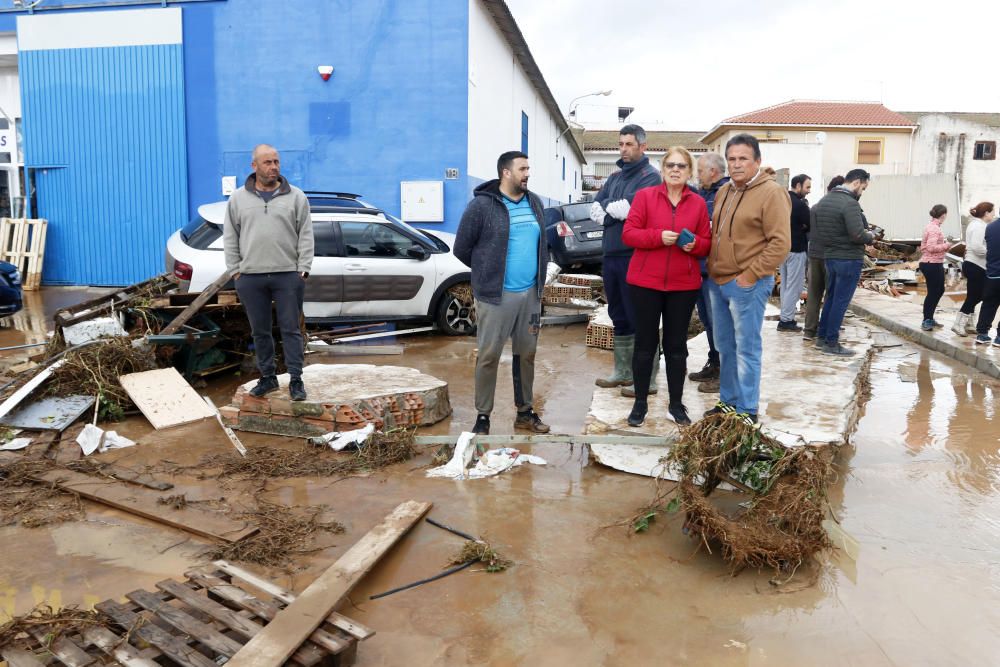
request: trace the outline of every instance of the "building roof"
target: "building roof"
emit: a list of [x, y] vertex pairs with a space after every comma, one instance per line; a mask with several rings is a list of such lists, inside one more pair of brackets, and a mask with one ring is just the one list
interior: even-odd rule
[[851, 102], [829, 101], [792, 100], [784, 103], [725, 119], [700, 139], [705, 143], [725, 128], [752, 126], [800, 126], [823, 127], [888, 127], [911, 128], [917, 125], [910, 118], [894, 111], [877, 102]]
[[[647, 131], [647, 150], [655, 152], [664, 151], [673, 146], [682, 146], [690, 151], [703, 152], [708, 150], [708, 146], [698, 141], [705, 132], [701, 131]], [[615, 130], [585, 130], [582, 134], [583, 147], [585, 151], [618, 150], [619, 132]]]
[[569, 129], [569, 125], [548, 86], [509, 8], [504, 0], [483, 0], [484, 7], [492, 16], [498, 28], [508, 43], [525, 73], [534, 86], [557, 126], [568, 143], [582, 163], [587, 164], [582, 149]]
[[931, 111], [910, 111], [899, 113], [918, 124], [921, 117], [929, 115], [942, 115], [991, 127], [1000, 127], [1000, 113], [978, 112], [953, 112]]

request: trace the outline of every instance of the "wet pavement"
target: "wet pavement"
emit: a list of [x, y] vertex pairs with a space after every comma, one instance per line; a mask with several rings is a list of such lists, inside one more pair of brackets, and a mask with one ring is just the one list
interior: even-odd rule
[[[838, 450], [839, 477], [830, 490], [831, 507], [860, 546], [856, 562], [842, 553], [824, 557], [776, 587], [769, 572], [744, 572], [734, 578], [718, 556], [697, 552], [676, 521], [656, 523], [648, 534], [632, 535], [614, 525], [653, 497], [653, 480], [595, 466], [581, 446], [547, 444], [523, 448], [548, 460], [548, 466], [525, 466], [493, 478], [465, 482], [423, 478], [429, 454], [361, 479], [270, 481], [268, 498], [296, 505], [328, 503], [348, 532], [320, 539], [323, 549], [298, 562], [291, 573], [253, 568], [300, 591], [399, 502], [412, 498], [434, 502], [430, 516], [465, 531], [485, 535], [517, 565], [502, 575], [471, 570], [373, 602], [367, 596], [439, 572], [462, 540], [428, 524], [418, 525], [357, 587], [342, 611], [379, 632], [358, 648], [358, 665], [994, 665], [1000, 636], [1000, 383], [940, 354], [906, 343], [876, 351], [870, 370], [871, 398], [863, 406], [850, 444]], [[87, 520], [42, 529], [0, 528], [0, 612], [24, 612], [37, 602], [87, 605], [181, 575], [185, 568], [202, 561], [203, 539], [88, 504]], [[597, 376], [611, 365], [611, 352], [584, 347], [584, 325], [544, 328], [536, 364], [538, 407], [555, 433], [582, 433]], [[410, 335], [404, 356], [364, 357], [364, 363], [407, 365], [449, 382], [453, 416], [421, 433], [457, 433], [472, 424], [473, 339]], [[105, 455], [129, 466], [164, 462], [195, 463], [205, 454], [228, 452], [229, 443], [213, 421], [156, 432], [140, 417], [115, 427], [141, 446]], [[245, 488], [177, 476], [174, 492], [241, 503]], [[512, 433], [513, 412], [509, 352], [501, 365], [493, 433]], [[245, 444], [299, 448], [297, 440], [241, 433]], [[225, 404], [242, 378], [233, 377], [213, 383], [208, 394]], [[817, 380], [806, 391], [836, 392], [842, 389]]]

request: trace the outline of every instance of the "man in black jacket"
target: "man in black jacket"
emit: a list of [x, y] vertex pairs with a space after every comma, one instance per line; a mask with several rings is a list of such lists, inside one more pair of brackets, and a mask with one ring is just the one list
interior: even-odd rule
[[777, 327], [778, 331], [797, 332], [802, 331], [795, 320], [795, 314], [805, 279], [807, 261], [808, 237], [810, 226], [810, 212], [806, 197], [811, 191], [811, 178], [804, 173], [792, 177], [790, 195], [792, 205], [790, 217], [791, 233], [791, 248], [789, 254], [779, 267], [781, 280], [780, 295], [781, 312]]
[[498, 178], [479, 185], [461, 220], [454, 245], [454, 255], [471, 268], [471, 283], [476, 303], [478, 352], [475, 374], [475, 404], [478, 415], [472, 432], [485, 435], [490, 433], [490, 415], [493, 409], [498, 365], [506, 340], [512, 340], [514, 396], [517, 413], [514, 427], [540, 433], [548, 432], [549, 428], [533, 410], [534, 361], [540, 325], [541, 301], [548, 261], [548, 250], [544, 228], [543, 208], [540, 199], [528, 190], [529, 168], [527, 155], [517, 150], [501, 154], [497, 164]]
[[[602, 274], [609, 315], [614, 325], [614, 369], [611, 376], [597, 379], [595, 385], [602, 387], [623, 386], [622, 395], [634, 396], [629, 386], [632, 382], [632, 357], [634, 348], [635, 318], [626, 277], [633, 250], [622, 242], [621, 235], [635, 193], [640, 189], [662, 183], [659, 170], [651, 164], [645, 154], [647, 137], [645, 130], [638, 125], [630, 124], [621, 128], [619, 138], [620, 159], [617, 163], [620, 170], [610, 176], [595, 198], [590, 215], [591, 219], [603, 225], [603, 243]], [[655, 367], [650, 380], [650, 393], [656, 393]]]

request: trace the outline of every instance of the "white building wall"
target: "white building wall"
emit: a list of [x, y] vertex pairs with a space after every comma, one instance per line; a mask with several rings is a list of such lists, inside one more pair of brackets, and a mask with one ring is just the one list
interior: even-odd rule
[[912, 166], [914, 174], [928, 174], [941, 173], [954, 174], [958, 182], [959, 192], [959, 212], [964, 219], [968, 218], [969, 209], [981, 201], [989, 201], [1000, 206], [1000, 159], [986, 160], [974, 160], [974, 149], [976, 141], [996, 141], [1000, 149], [1000, 129], [943, 114], [927, 114], [919, 118], [919, 128], [915, 137]]
[[[496, 178], [496, 160], [502, 152], [521, 149], [522, 110], [528, 117], [528, 152], [531, 169], [529, 188], [541, 197], [546, 205], [579, 200], [582, 187], [582, 164], [568, 143], [569, 132], [562, 136], [553, 117], [518, 62], [511, 48], [480, 0], [469, 0], [469, 98], [468, 173], [474, 186], [480, 182]], [[566, 162], [565, 180], [562, 167], [564, 157]], [[574, 171], [577, 179], [574, 188]]]

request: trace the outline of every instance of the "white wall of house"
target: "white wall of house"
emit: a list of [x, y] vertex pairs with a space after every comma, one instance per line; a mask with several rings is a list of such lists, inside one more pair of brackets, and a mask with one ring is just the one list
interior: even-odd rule
[[522, 68], [507, 41], [497, 27], [492, 17], [479, 0], [469, 0], [469, 71], [468, 176], [485, 181], [496, 177], [496, 160], [501, 153], [511, 150], [520, 150], [522, 143], [522, 111], [528, 116], [528, 152], [531, 169], [529, 188], [549, 203], [563, 203], [579, 200], [582, 187], [582, 164], [568, 143], [569, 132], [563, 135], [542, 99]]
[[799, 174], [807, 174], [813, 181], [813, 189], [807, 200], [811, 205], [817, 203], [825, 193], [825, 177], [823, 171], [823, 162], [824, 146], [816, 143], [761, 143], [762, 166], [769, 166], [776, 170], [788, 169], [789, 184], [791, 178]]
[[959, 189], [959, 214], [968, 219], [968, 210], [981, 201], [990, 201], [1000, 205], [1000, 159], [975, 159], [975, 145], [977, 141], [996, 141], [1000, 147], [1000, 128], [980, 124], [945, 114], [936, 113], [924, 115], [919, 118], [919, 128], [915, 138], [912, 167], [914, 174], [955, 173]]

